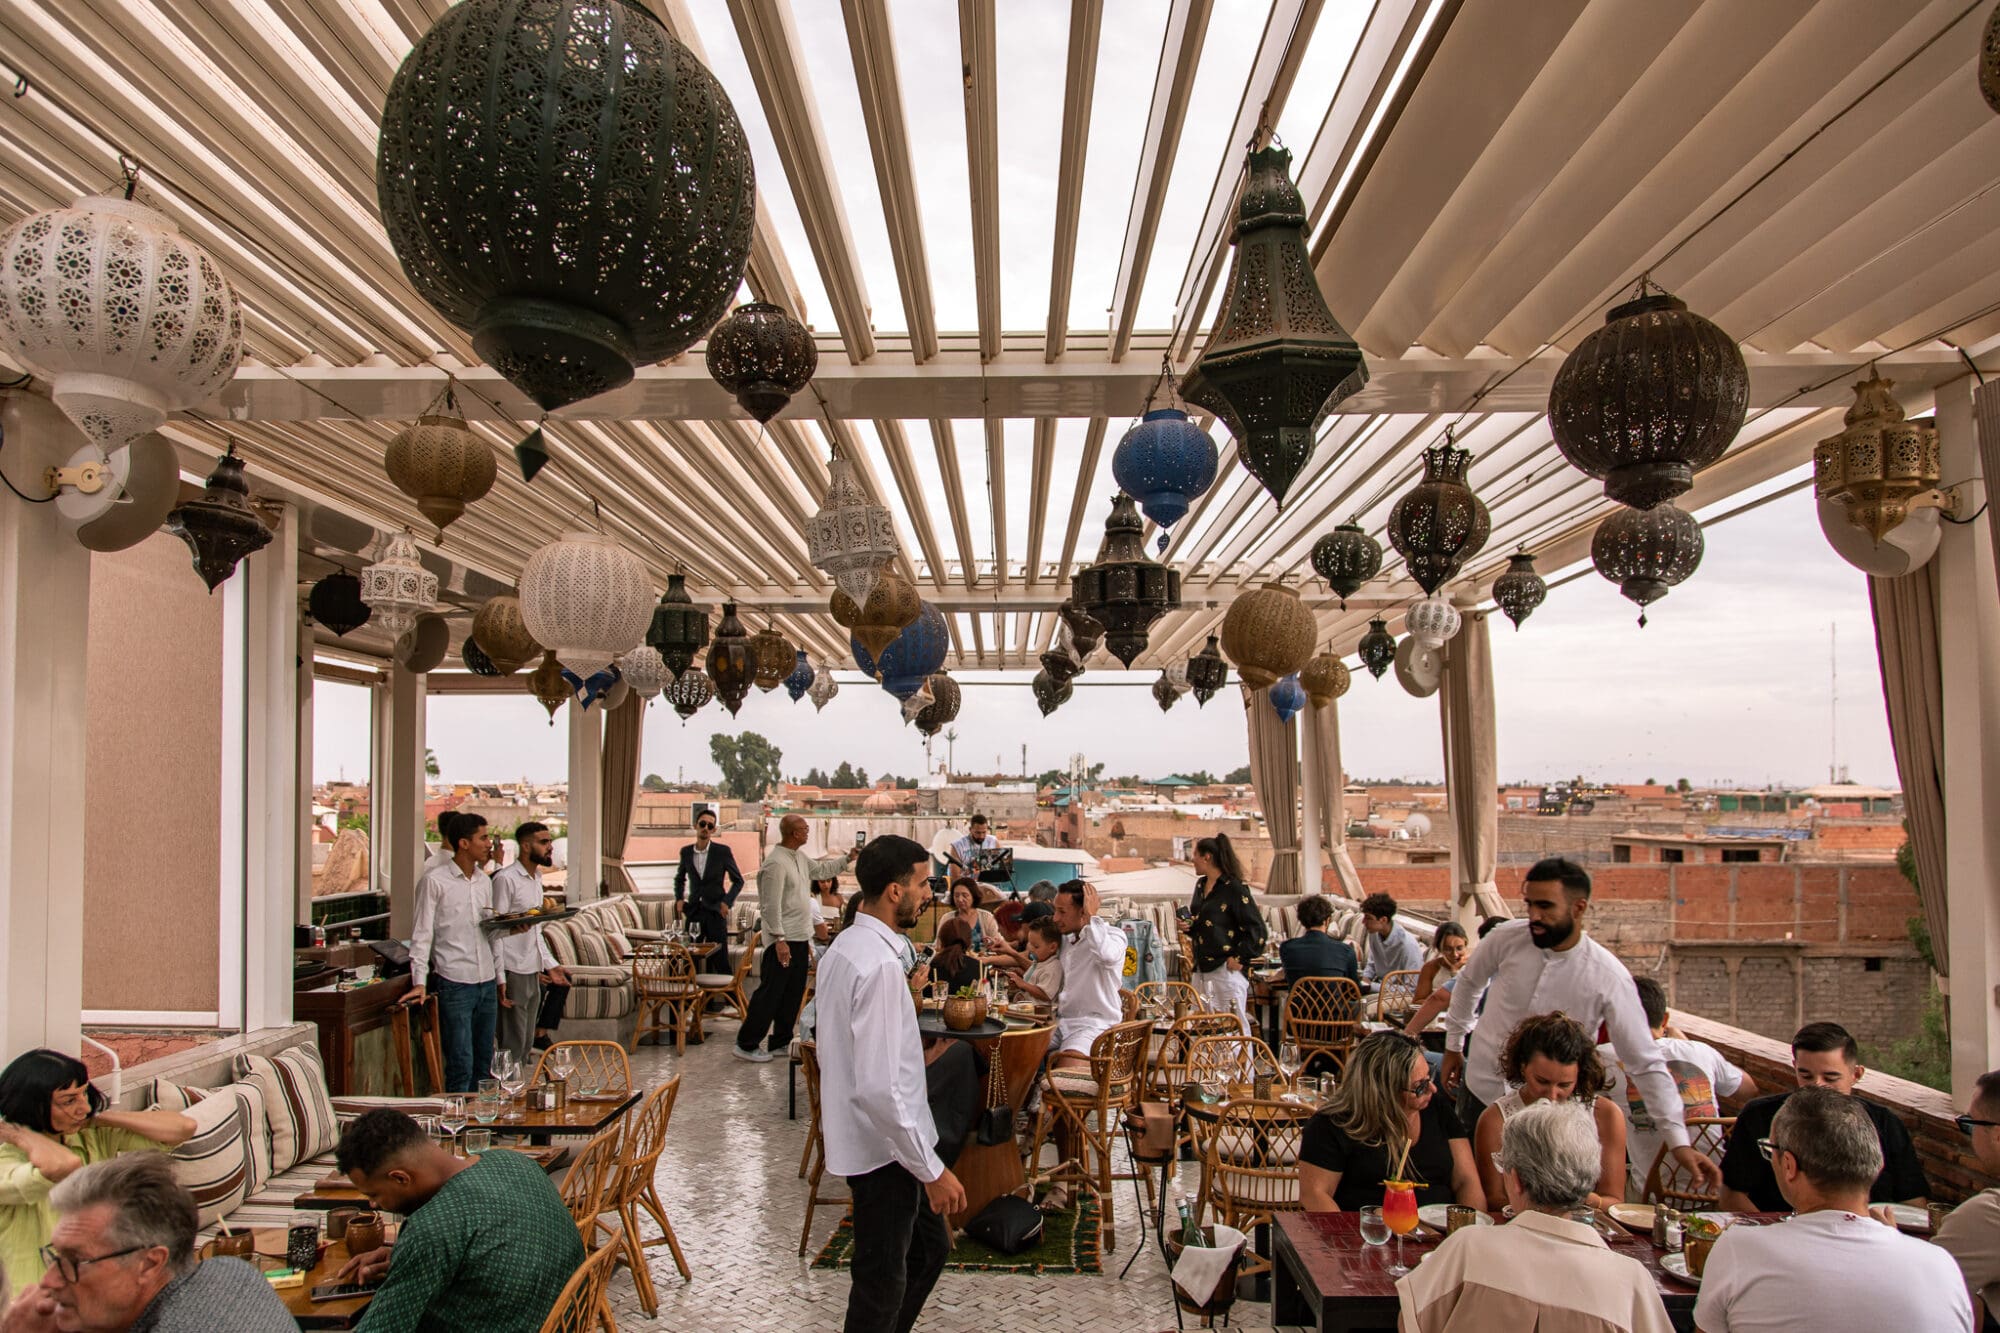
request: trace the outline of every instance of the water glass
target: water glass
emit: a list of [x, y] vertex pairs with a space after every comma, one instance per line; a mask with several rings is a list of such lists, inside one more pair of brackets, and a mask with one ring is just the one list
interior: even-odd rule
[[477, 1157], [492, 1149], [493, 1144], [492, 1130], [484, 1128], [467, 1130], [465, 1138], [465, 1148], [467, 1157]]
[[477, 1084], [477, 1096], [482, 1097], [499, 1097], [500, 1079], [497, 1077], [479, 1080]]
[[1386, 1245], [1392, 1233], [1383, 1216], [1383, 1209], [1379, 1206], [1365, 1206], [1359, 1210], [1359, 1228], [1361, 1236], [1365, 1243], [1372, 1246]]
[[499, 1117], [501, 1105], [497, 1090], [491, 1094], [483, 1092], [474, 1100], [472, 1108], [472, 1118], [481, 1125], [490, 1125]]

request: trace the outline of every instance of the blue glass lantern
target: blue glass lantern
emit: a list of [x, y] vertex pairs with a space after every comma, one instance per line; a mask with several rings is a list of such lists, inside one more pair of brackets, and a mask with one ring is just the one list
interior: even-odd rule
[[812, 686], [816, 673], [804, 650], [797, 650], [794, 668], [790, 675], [786, 677], [782, 683], [794, 703], [803, 697]]
[[[1112, 469], [1119, 488], [1136, 498], [1146, 516], [1164, 530], [1186, 515], [1193, 500], [1205, 493], [1215, 481], [1218, 467], [1218, 451], [1208, 434], [1193, 423], [1185, 411], [1169, 408], [1149, 411], [1123, 437], [1113, 454]], [[1160, 549], [1165, 550], [1166, 536], [1162, 532]]]
[[1283, 722], [1288, 723], [1303, 709], [1307, 702], [1307, 695], [1296, 673], [1282, 678], [1270, 687], [1268, 697], [1271, 706]]
[[562, 670], [562, 678], [577, 698], [580, 706], [586, 710], [602, 699], [622, 677], [614, 665], [594, 673], [587, 679], [581, 679], [567, 669]]
[[850, 640], [855, 663], [860, 670], [880, 679], [884, 688], [899, 700], [905, 700], [914, 695], [928, 677], [942, 668], [949, 646], [949, 630], [943, 614], [931, 603], [923, 602], [919, 615], [876, 660], [856, 638]]

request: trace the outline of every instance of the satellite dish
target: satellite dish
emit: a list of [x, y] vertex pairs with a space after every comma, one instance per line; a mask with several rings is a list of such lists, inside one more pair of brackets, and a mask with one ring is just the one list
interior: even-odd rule
[[1424, 698], [1435, 694], [1441, 681], [1442, 659], [1438, 649], [1419, 645], [1413, 636], [1405, 636], [1397, 648], [1395, 663], [1396, 676], [1406, 692], [1415, 697]]
[[442, 664], [450, 648], [449, 628], [443, 616], [433, 613], [424, 613], [397, 641], [393, 654], [397, 663], [416, 675], [432, 671]]
[[1816, 502], [1819, 524], [1829, 545], [1849, 564], [1872, 576], [1888, 578], [1905, 576], [1929, 561], [1937, 550], [1941, 535], [1938, 510], [1928, 507], [1911, 509], [1904, 521], [1888, 532], [1878, 545], [1867, 531], [1851, 522], [1847, 508], [1835, 501], [1821, 499]]
[[1432, 823], [1429, 817], [1419, 812], [1409, 814], [1404, 821], [1403, 826], [1413, 839], [1420, 839], [1430, 834], [1432, 830]]
[[178, 459], [171, 445], [156, 435], [146, 435], [106, 454], [92, 444], [79, 449], [66, 463], [65, 471], [90, 478], [90, 486], [66, 484], [59, 487], [55, 503], [63, 518], [76, 525], [78, 542], [88, 550], [108, 552], [130, 549], [161, 528], [180, 496]]

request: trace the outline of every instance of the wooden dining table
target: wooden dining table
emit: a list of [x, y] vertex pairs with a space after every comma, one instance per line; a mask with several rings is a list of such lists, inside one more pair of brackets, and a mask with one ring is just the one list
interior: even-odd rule
[[584, 1096], [571, 1094], [563, 1108], [552, 1110], [527, 1110], [518, 1105], [509, 1106], [508, 1112], [490, 1125], [476, 1127], [492, 1129], [496, 1136], [526, 1136], [535, 1144], [547, 1144], [554, 1134], [594, 1135], [620, 1118], [642, 1099], [641, 1090], [625, 1090]]

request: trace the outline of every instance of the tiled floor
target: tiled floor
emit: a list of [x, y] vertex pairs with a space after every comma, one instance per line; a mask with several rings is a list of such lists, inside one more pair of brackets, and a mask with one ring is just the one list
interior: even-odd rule
[[[805, 1140], [804, 1087], [800, 1085], [801, 1119], [786, 1118], [787, 1062], [752, 1065], [729, 1056], [735, 1023], [712, 1022], [709, 1041], [678, 1058], [669, 1047], [644, 1046], [634, 1060], [634, 1081], [650, 1086], [679, 1072], [684, 1078], [656, 1179], [694, 1276], [683, 1284], [664, 1245], [647, 1251], [662, 1304], [656, 1321], [641, 1313], [628, 1273], [614, 1276], [613, 1303], [621, 1327], [718, 1331], [840, 1328], [850, 1281], [845, 1273], [811, 1269], [810, 1260], [841, 1218], [838, 1206], [818, 1210], [808, 1256], [795, 1254], [806, 1190], [796, 1171]], [[1116, 1272], [1146, 1236], [1135, 1223], [1130, 1183], [1122, 1183], [1115, 1249], [1107, 1252], [1102, 1276], [944, 1275], [917, 1326], [926, 1333], [992, 1333], [1040, 1329], [1172, 1330], [1175, 1326], [1165, 1269], [1156, 1249], [1148, 1247], [1122, 1282]], [[1238, 1303], [1237, 1326], [1251, 1329], [1268, 1319], [1269, 1305]]]

